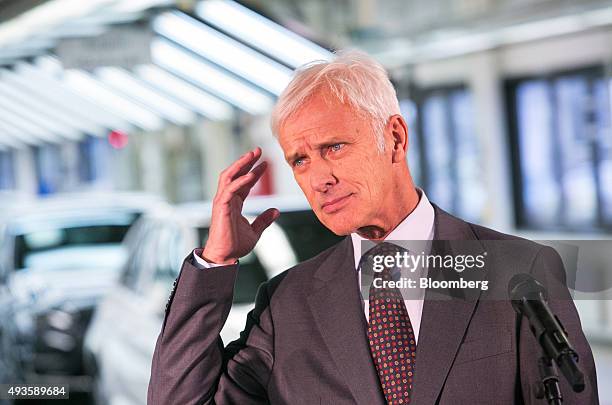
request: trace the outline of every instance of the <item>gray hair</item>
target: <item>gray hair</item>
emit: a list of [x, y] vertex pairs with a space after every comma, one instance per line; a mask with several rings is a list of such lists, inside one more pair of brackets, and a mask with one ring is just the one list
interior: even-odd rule
[[372, 130], [380, 151], [384, 151], [384, 129], [390, 116], [401, 113], [395, 90], [383, 66], [364, 52], [354, 50], [337, 52], [334, 61], [315, 61], [307, 64], [297, 69], [292, 80], [280, 96], [272, 112], [271, 121], [271, 126], [274, 136], [278, 137], [279, 130], [292, 115], [296, 114], [303, 104], [321, 90], [326, 90], [328, 94], [337, 99], [340, 103], [347, 104], [357, 111], [363, 113], [371, 119]]

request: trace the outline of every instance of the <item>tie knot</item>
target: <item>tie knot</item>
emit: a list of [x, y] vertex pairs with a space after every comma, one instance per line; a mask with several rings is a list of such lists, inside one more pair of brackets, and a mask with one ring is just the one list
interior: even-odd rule
[[360, 263], [370, 260], [372, 260], [376, 257], [387, 257], [385, 256], [395, 257], [397, 253], [403, 254], [403, 252], [407, 252], [407, 249], [401, 247], [395, 244], [387, 242], [380, 242], [373, 247], [366, 251], [361, 257]]
[[397, 264], [403, 255], [409, 251], [406, 249], [392, 243], [386, 242], [381, 242], [367, 251], [362, 256], [360, 260], [359, 267], [364, 273], [368, 274], [377, 273], [381, 276], [393, 276], [393, 278], [399, 277], [399, 268]]

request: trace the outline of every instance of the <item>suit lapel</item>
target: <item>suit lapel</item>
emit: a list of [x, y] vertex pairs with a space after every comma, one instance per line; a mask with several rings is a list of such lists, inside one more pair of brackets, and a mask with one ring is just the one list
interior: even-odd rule
[[[413, 396], [411, 402], [418, 404], [435, 404], [438, 400], [443, 387], [477, 304], [480, 290], [470, 290], [465, 294], [451, 294], [429, 289], [426, 292], [417, 347], [416, 368]], [[434, 245], [432, 253], [441, 254], [471, 254], [476, 255], [482, 253], [482, 246], [467, 223], [451, 216], [434, 205], [435, 217]], [[429, 277], [438, 278], [430, 272]], [[457, 274], [453, 271], [451, 277]]]
[[[367, 339], [367, 322], [361, 306], [361, 296], [357, 287], [358, 280], [355, 268], [351, 239], [347, 236], [316, 272], [312, 289], [309, 294], [308, 303], [320, 332], [335, 364], [347, 383], [356, 403], [385, 404], [377, 373], [372, 360]], [[464, 295], [454, 296], [426, 290], [417, 349], [417, 362], [412, 403], [421, 404], [435, 404], [438, 400], [443, 387], [477, 304], [480, 292], [473, 290]], [[467, 223], [448, 214], [434, 205], [435, 215], [435, 225], [434, 239], [438, 241], [451, 241], [446, 243], [434, 243], [434, 254], [480, 254], [484, 249]]]
[[312, 290], [308, 299], [309, 304], [319, 330], [331, 355], [333, 361], [343, 377], [354, 398], [356, 403], [379, 404], [384, 404], [380, 383], [372, 360], [367, 339], [366, 319], [364, 314], [359, 290], [357, 273], [354, 267], [353, 249], [350, 237], [346, 237], [336, 248], [336, 249], [320, 267], [316, 273]]

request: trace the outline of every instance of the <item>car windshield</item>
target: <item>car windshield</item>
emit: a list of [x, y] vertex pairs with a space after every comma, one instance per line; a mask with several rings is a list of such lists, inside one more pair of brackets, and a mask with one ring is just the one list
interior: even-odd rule
[[304, 210], [284, 213], [275, 221], [284, 231], [297, 257], [298, 263], [315, 256], [324, 250], [330, 247], [341, 240], [341, 237], [334, 234], [320, 223], [314, 212]]
[[29, 232], [17, 235], [15, 236], [14, 257], [14, 269], [22, 269], [28, 267], [34, 258], [44, 256], [53, 257], [53, 252], [62, 252], [62, 256], [78, 249], [70, 249], [76, 247], [105, 247], [107, 250], [109, 245], [117, 245], [121, 243], [129, 227], [129, 224], [122, 223], [120, 224], [99, 224], [88, 226], [78, 226], [62, 228], [33, 230]]

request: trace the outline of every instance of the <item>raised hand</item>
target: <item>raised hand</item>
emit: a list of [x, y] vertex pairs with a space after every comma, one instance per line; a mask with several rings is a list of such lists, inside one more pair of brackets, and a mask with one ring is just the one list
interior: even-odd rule
[[246, 153], [221, 173], [219, 179], [217, 192], [213, 200], [212, 216], [208, 239], [201, 256], [209, 262], [220, 264], [234, 264], [238, 258], [249, 253], [254, 247], [263, 232], [280, 214], [278, 210], [274, 208], [268, 209], [261, 214], [251, 223], [242, 215], [243, 203], [252, 188], [266, 170], [266, 161], [252, 168], [262, 155], [262, 150], [258, 147]]

